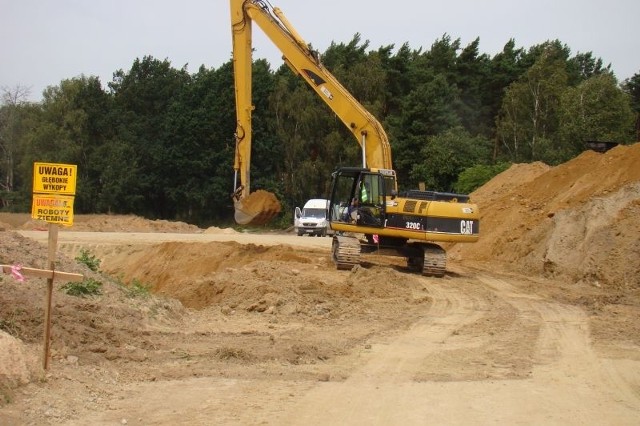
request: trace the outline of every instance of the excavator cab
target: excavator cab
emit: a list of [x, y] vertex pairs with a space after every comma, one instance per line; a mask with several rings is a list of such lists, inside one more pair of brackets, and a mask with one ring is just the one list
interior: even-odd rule
[[330, 204], [330, 222], [336, 222], [371, 227], [383, 227], [385, 222], [385, 209], [387, 197], [393, 197], [395, 193], [395, 174], [387, 175], [375, 170], [349, 167], [340, 169], [333, 173], [332, 193]]

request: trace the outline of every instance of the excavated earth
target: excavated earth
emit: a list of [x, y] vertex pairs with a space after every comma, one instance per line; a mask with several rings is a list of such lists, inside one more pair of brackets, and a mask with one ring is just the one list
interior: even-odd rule
[[[337, 271], [330, 261], [331, 238], [297, 237], [293, 232], [240, 232], [230, 228], [200, 228], [180, 222], [152, 221], [132, 216], [76, 216], [73, 227], [59, 230], [55, 269], [80, 274], [99, 284], [100, 293], [83, 297], [66, 294], [67, 282], [54, 281], [50, 364], [43, 370], [43, 345], [46, 280], [29, 276], [23, 283], [10, 274], [0, 275], [0, 425], [318, 424], [564, 424], [640, 425], [640, 144], [617, 147], [603, 154], [589, 151], [555, 168], [539, 163], [514, 165], [471, 195], [481, 210], [481, 240], [475, 244], [447, 246], [449, 260], [446, 277], [437, 280], [408, 272], [402, 259], [370, 255], [351, 271]], [[0, 264], [44, 268], [47, 262], [48, 225], [30, 220], [29, 215], [0, 213]], [[78, 260], [83, 257], [99, 262], [97, 272]]]

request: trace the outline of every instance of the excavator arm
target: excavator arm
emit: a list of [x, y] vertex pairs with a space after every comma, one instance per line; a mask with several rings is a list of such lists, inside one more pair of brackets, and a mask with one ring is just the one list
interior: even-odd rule
[[381, 125], [336, 79], [322, 64], [318, 54], [309, 47], [278, 8], [271, 8], [267, 2], [262, 0], [230, 0], [232, 29], [234, 77], [237, 121], [236, 135], [234, 196], [236, 211], [236, 222], [241, 223], [265, 223], [280, 211], [279, 203], [273, 194], [258, 191], [255, 195], [250, 193], [250, 172], [252, 129], [251, 124], [253, 107], [252, 100], [252, 23], [255, 22], [282, 53], [284, 61], [292, 70], [306, 81], [348, 128], [361, 146], [363, 167], [382, 169], [392, 169], [390, 144], [387, 136]]
[[252, 27], [250, 18], [245, 18], [242, 8], [242, 1], [231, 0], [231, 9], [233, 54], [236, 112], [236, 120], [234, 170], [234, 191], [232, 197], [234, 201], [235, 217], [236, 222], [240, 224], [258, 225], [267, 223], [281, 211], [281, 206], [274, 194], [266, 191], [257, 191], [250, 194], [250, 174], [252, 131], [252, 112], [254, 108], [252, 102]]

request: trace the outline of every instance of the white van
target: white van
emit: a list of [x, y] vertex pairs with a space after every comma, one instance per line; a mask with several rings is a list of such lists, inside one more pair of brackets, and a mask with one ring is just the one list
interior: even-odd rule
[[294, 226], [298, 236], [301, 236], [305, 234], [321, 236], [326, 236], [329, 229], [327, 217], [328, 211], [329, 200], [323, 199], [309, 199], [301, 210], [298, 206], [295, 210], [294, 221]]

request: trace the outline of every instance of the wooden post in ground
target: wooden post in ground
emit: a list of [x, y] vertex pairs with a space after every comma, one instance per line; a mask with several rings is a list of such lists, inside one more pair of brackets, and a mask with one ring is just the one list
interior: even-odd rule
[[52, 277], [47, 279], [47, 291], [45, 307], [44, 334], [44, 339], [43, 368], [48, 371], [49, 365], [50, 352], [51, 320], [52, 299], [53, 291], [53, 284], [55, 273], [55, 263], [57, 247], [58, 231], [58, 225], [49, 223], [48, 248], [48, 269], [53, 272]]

